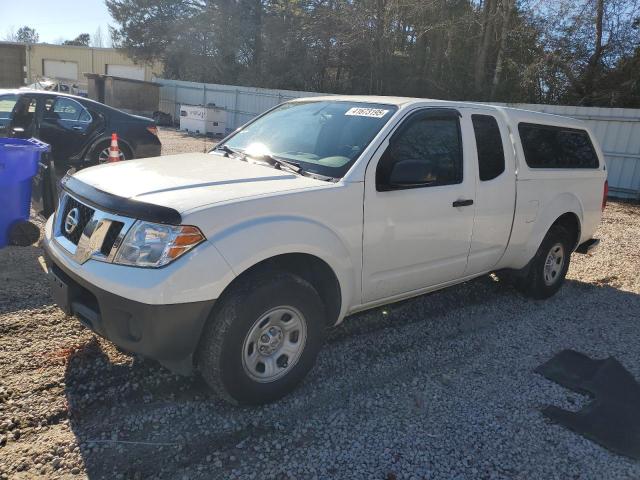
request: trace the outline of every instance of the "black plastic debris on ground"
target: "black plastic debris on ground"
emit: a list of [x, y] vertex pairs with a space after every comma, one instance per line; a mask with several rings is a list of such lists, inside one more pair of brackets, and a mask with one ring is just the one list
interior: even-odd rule
[[563, 350], [548, 361], [536, 368], [535, 372], [575, 392], [593, 397], [593, 401], [581, 410], [576, 412], [567, 411], [554, 406], [547, 406], [541, 412], [551, 420], [572, 430], [616, 453], [635, 459], [640, 459], [640, 385], [630, 373], [613, 357], [601, 360], [593, 360], [584, 354], [571, 350]]

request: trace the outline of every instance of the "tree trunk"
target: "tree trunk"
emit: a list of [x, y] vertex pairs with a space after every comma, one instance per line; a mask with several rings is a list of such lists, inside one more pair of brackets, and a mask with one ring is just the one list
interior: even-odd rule
[[263, 48], [262, 35], [263, 31], [262, 20], [262, 0], [255, 0], [254, 5], [254, 44], [253, 61], [254, 75], [257, 82], [263, 81], [262, 68], [262, 53]]
[[604, 0], [596, 0], [596, 26], [594, 48], [594, 52], [590, 58], [586, 74], [584, 85], [584, 96], [583, 103], [588, 104], [593, 103], [588, 99], [594, 95], [595, 86], [602, 57], [603, 51], [602, 39], [603, 33]]
[[497, 88], [500, 82], [502, 73], [504, 52], [506, 44], [506, 40], [509, 30], [511, 13], [513, 6], [512, 4], [514, 0], [502, 0], [503, 17], [502, 22], [500, 43], [499, 43], [494, 73], [492, 83], [490, 98], [494, 101]]
[[496, 0], [486, 0], [483, 6], [480, 44], [476, 60], [474, 75], [474, 86], [477, 94], [481, 94], [484, 90], [483, 86], [486, 73], [486, 66], [488, 53], [493, 34], [494, 15]]

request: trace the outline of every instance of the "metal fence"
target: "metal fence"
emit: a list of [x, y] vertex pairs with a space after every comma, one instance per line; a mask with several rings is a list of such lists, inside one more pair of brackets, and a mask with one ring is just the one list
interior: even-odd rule
[[161, 85], [160, 92], [160, 111], [171, 114], [177, 122], [179, 118], [181, 104], [196, 105], [214, 104], [227, 110], [227, 127], [232, 130], [242, 125], [261, 113], [281, 103], [295, 98], [316, 96], [323, 95], [319, 93], [284, 90], [277, 90], [247, 87], [215, 84], [206, 84], [157, 78], [153, 80]]
[[[523, 104], [508, 104], [513, 107], [573, 117], [586, 121], [598, 139], [606, 156], [611, 197], [640, 199], [640, 109], [631, 109]], [[228, 110], [227, 123], [229, 129], [235, 129], [261, 113], [278, 104], [294, 98], [318, 96], [323, 94], [311, 92], [280, 90], [213, 84], [207, 84], [163, 79], [159, 78], [154, 80], [161, 84], [160, 93], [160, 110], [171, 114], [175, 119], [179, 119], [180, 104], [201, 105], [213, 104]]]

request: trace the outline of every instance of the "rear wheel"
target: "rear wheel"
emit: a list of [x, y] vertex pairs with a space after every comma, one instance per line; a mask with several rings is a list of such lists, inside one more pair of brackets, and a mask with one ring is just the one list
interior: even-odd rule
[[[89, 163], [92, 165], [97, 165], [109, 162], [109, 152], [110, 142], [106, 142], [99, 145], [93, 150], [89, 156]], [[120, 148], [119, 159], [120, 161], [129, 160], [133, 157], [129, 151], [125, 147], [121, 146]]]
[[222, 298], [205, 327], [197, 355], [197, 364], [202, 376], [209, 386], [221, 396], [232, 403], [259, 404], [277, 400], [295, 388], [311, 369], [323, 342], [325, 331], [325, 310], [319, 295], [313, 286], [298, 276], [285, 272], [272, 272], [252, 276], [245, 279]]
[[524, 294], [537, 299], [545, 299], [556, 293], [562, 285], [569, 267], [572, 246], [571, 241], [571, 236], [566, 229], [558, 225], [554, 225], [550, 229], [541, 244], [536, 254], [529, 264], [527, 275], [517, 281], [516, 285]]

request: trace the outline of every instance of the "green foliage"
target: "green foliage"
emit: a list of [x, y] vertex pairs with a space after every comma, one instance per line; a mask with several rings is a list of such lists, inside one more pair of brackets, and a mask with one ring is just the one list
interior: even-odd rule
[[39, 40], [39, 36], [36, 31], [36, 30], [27, 26], [23, 26], [16, 32], [15, 38], [17, 42], [32, 43], [37, 43]]
[[106, 0], [106, 4], [118, 27], [111, 29], [113, 42], [139, 60], [161, 60], [165, 66], [165, 76], [176, 79], [288, 89], [361, 94], [402, 95], [450, 99], [487, 100], [511, 102], [564, 103], [611, 105], [638, 103], [638, 0], [307, 0]]
[[82, 33], [72, 40], [68, 40], [63, 42], [63, 45], [86, 46], [87, 48], [90, 44], [91, 40], [91, 36], [87, 33]]

